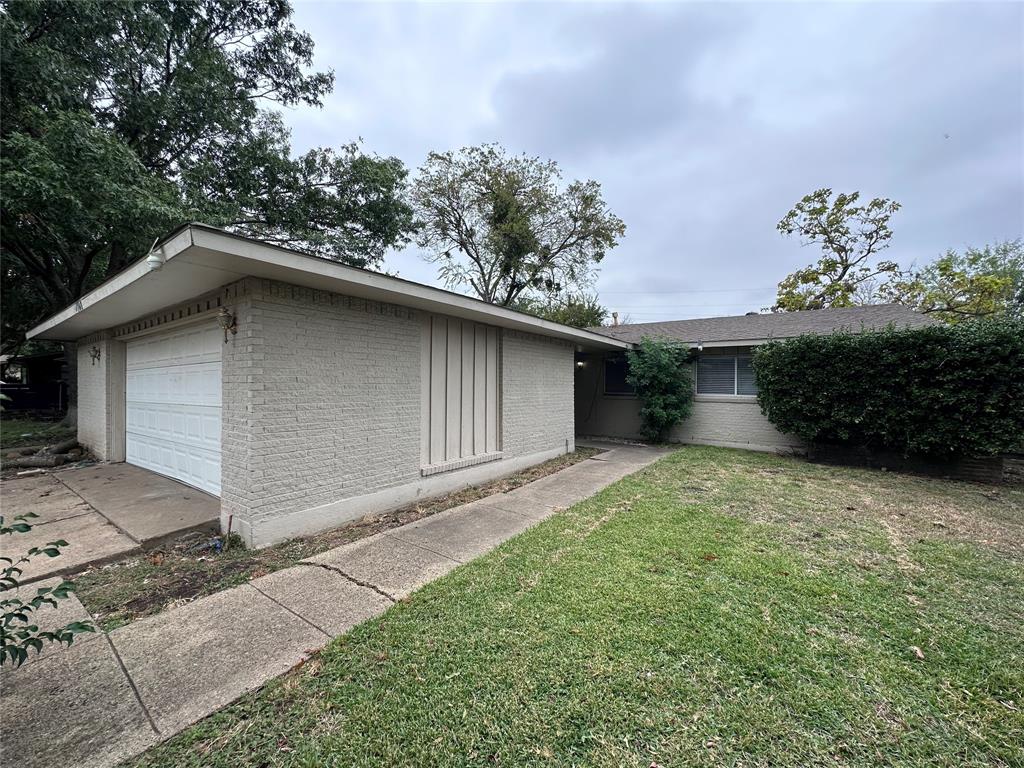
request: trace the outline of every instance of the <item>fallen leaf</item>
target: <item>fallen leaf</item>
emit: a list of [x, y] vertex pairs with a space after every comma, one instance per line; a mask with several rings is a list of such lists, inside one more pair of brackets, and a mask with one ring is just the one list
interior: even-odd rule
[[923, 660], [925, 657], [922, 650], [916, 646], [911, 646], [910, 648], [914, 653], [917, 658]]

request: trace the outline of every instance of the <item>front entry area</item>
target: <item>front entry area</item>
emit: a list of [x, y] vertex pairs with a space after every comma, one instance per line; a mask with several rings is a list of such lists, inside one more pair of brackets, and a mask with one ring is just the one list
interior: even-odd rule
[[214, 320], [145, 336], [129, 341], [126, 346], [126, 462], [171, 477], [218, 496], [221, 490], [221, 381], [223, 333]]

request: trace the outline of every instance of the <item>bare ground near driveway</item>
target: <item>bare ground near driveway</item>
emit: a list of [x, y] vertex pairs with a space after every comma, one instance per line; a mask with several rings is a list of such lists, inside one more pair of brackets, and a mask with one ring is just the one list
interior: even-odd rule
[[135, 620], [277, 571], [324, 551], [374, 535], [476, 500], [507, 492], [584, 460], [600, 452], [597, 448], [580, 447], [574, 452], [498, 480], [465, 489], [384, 514], [374, 515], [312, 536], [300, 537], [265, 549], [247, 550], [235, 544], [218, 553], [210, 549], [210, 535], [191, 534], [178, 539], [165, 546], [145, 553], [135, 552], [131, 556], [72, 575], [78, 597], [101, 627], [108, 630]]

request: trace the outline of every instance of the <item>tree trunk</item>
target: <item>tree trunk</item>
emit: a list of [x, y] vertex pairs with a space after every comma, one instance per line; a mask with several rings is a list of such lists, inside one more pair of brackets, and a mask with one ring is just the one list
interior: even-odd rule
[[64, 351], [64, 364], [62, 368], [62, 379], [66, 400], [63, 404], [65, 411], [63, 423], [73, 427], [77, 425], [77, 397], [78, 393], [77, 380], [77, 344], [73, 342], [66, 342], [62, 344]]

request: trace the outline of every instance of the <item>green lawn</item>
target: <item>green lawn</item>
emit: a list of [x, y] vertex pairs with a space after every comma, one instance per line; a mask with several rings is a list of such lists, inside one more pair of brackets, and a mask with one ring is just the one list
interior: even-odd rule
[[0, 414], [0, 447], [4, 450], [16, 448], [20, 446], [44, 445], [60, 441], [75, 436], [76, 432], [74, 427], [64, 425], [59, 421], [51, 421], [20, 418]]
[[1023, 765], [1024, 744], [1024, 489], [924, 479], [889, 473], [818, 466], [773, 456], [707, 448], [685, 448], [434, 583], [336, 642], [310, 663], [146, 754], [140, 764], [155, 766], [435, 766], [460, 765], [701, 766]]

